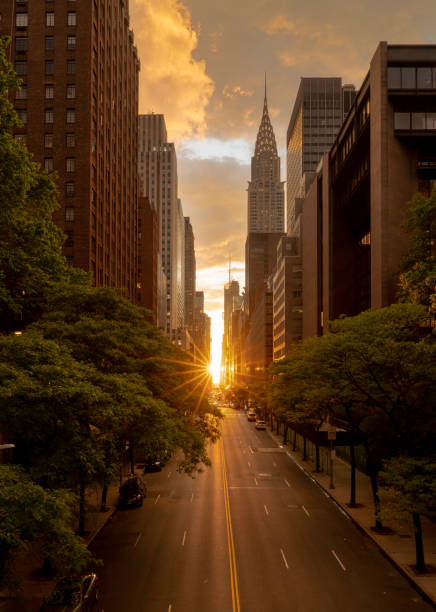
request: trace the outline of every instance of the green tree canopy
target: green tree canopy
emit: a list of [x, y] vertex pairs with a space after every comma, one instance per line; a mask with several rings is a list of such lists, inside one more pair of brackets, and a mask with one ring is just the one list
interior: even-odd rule
[[6, 59], [7, 38], [0, 38], [0, 322], [0, 330], [7, 331], [33, 320], [37, 317], [44, 299], [54, 280], [59, 280], [71, 274], [60, 251], [65, 237], [52, 221], [52, 214], [58, 206], [56, 186], [51, 176], [40, 169], [40, 165], [32, 161], [28, 150], [15, 141], [12, 135], [12, 129], [19, 123], [15, 112], [8, 98], [8, 94], [19, 88], [19, 83], [10, 63]]

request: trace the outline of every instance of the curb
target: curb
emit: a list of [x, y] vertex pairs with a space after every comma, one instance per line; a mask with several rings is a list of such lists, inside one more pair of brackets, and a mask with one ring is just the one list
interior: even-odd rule
[[[436, 602], [430, 594], [421, 586], [414, 579], [405, 568], [392, 558], [382, 545], [375, 540], [370, 531], [365, 528], [348, 512], [348, 508], [335, 499], [329, 491], [303, 466], [296, 461], [290, 451], [285, 453], [297, 467], [303, 471], [330, 499], [336, 505], [346, 514], [348, 518], [363, 535], [369, 538], [383, 555], [393, 566], [409, 583], [422, 597], [428, 603], [436, 609]], [[269, 435], [273, 441], [284, 448], [276, 439], [277, 435], [273, 432], [267, 429]]]
[[112, 520], [113, 516], [117, 510], [117, 506], [114, 506], [110, 511], [103, 522], [96, 528], [85, 542], [87, 547], [89, 548], [93, 541], [99, 534], [108, 523]]

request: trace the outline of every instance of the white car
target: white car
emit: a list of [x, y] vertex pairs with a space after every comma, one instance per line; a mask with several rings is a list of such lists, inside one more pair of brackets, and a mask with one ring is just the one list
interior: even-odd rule
[[261, 430], [266, 430], [266, 424], [264, 420], [260, 419], [258, 419], [255, 424], [255, 428]]

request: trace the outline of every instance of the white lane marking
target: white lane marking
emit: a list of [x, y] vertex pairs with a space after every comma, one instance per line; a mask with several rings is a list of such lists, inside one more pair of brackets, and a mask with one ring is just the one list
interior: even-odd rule
[[258, 482], [256, 478], [254, 478], [254, 479], [256, 486], [258, 486]]
[[291, 487], [291, 486], [287, 479], [284, 479], [284, 481], [289, 488]]
[[168, 475], [168, 480], [171, 476], [172, 472], [169, 472]]
[[254, 454], [254, 451], [251, 446], [249, 447], [252, 454]]
[[172, 610], [172, 605], [170, 604], [168, 608], [168, 612], [171, 612]]
[[335, 500], [333, 500], [335, 504], [338, 509], [344, 516], [347, 520], [351, 520], [347, 513], [345, 512]]
[[332, 553], [336, 560], [343, 570], [344, 571], [346, 571], [346, 569], [345, 567], [334, 550], [331, 550]]
[[184, 534], [182, 540], [181, 545], [184, 546], [186, 541], [187, 532], [185, 529]]
[[273, 460], [273, 466], [276, 467], [277, 467], [276, 461], [275, 463]]
[[158, 494], [155, 500], [154, 504], [156, 505], [158, 502], [160, 498], [160, 494]]
[[251, 468], [251, 463], [250, 462], [246, 462], [248, 463], [248, 467]]
[[138, 535], [138, 536], [135, 542], [134, 547], [136, 547], [139, 542], [140, 538], [141, 539], [142, 534], [141, 531]]
[[266, 515], [269, 516], [269, 512], [267, 507], [264, 503], [264, 507]]
[[281, 555], [286, 568], [287, 569], [289, 569], [289, 567], [284, 553], [282, 549], [280, 549]]
[[191, 504], [194, 498], [194, 494], [192, 491], [190, 500]]
[[309, 518], [310, 516], [310, 514], [307, 510], [303, 504], [302, 508], [305, 513]]

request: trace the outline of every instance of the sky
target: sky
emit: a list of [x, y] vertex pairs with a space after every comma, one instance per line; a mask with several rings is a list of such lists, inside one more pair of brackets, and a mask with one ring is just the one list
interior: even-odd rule
[[228, 279], [228, 260], [232, 259], [232, 277], [244, 284], [244, 253], [246, 233], [247, 183], [250, 177], [250, 162], [262, 113], [265, 71], [267, 75], [269, 111], [282, 161], [282, 180], [284, 180], [286, 131], [301, 76], [341, 76], [344, 83], [352, 83], [359, 87], [368, 69], [369, 63], [379, 41], [413, 44], [436, 43], [436, 0], [382, 0], [305, 0], [130, 0], [131, 25], [141, 60], [139, 113], [164, 113], [169, 137], [177, 146], [179, 191], [185, 216], [189, 216], [194, 229], [197, 264], [197, 290], [205, 290], [205, 310], [212, 315], [215, 335], [222, 322], [223, 286]]

